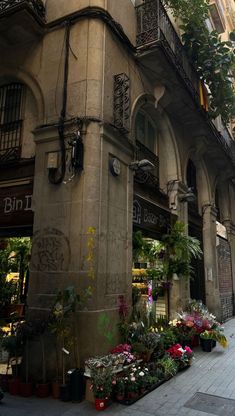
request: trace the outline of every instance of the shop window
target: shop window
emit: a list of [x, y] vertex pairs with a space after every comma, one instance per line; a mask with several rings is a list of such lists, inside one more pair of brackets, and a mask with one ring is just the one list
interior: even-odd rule
[[136, 140], [143, 144], [146, 147], [152, 152], [156, 154], [157, 153], [156, 140], [156, 130], [152, 121], [149, 116], [141, 112], [140, 111], [137, 115], [136, 120]]
[[22, 103], [24, 87], [21, 83], [14, 82], [0, 87], [0, 158], [5, 160], [12, 159], [19, 157], [20, 153], [22, 126], [23, 121], [22, 118]]

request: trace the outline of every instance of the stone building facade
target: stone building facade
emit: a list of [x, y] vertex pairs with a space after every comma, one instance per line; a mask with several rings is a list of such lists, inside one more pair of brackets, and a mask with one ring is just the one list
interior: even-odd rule
[[[173, 216], [187, 222], [190, 234], [198, 237], [202, 242], [204, 250], [203, 262], [197, 264], [197, 274], [191, 287], [181, 282], [174, 282], [170, 304], [172, 313], [191, 296], [205, 301], [210, 310], [223, 319], [233, 314], [233, 289], [235, 281], [235, 155], [232, 134], [220, 121], [211, 122], [200, 102], [198, 78], [188, 61], [170, 18], [159, 1], [140, 2], [135, 6], [131, 0], [47, 0], [15, 1], [0, 0], [0, 89], [1, 133], [0, 154], [1, 236], [28, 235], [33, 236], [28, 303], [30, 316], [49, 311], [57, 290], [73, 284], [79, 293], [89, 288], [91, 295], [78, 317], [81, 353], [82, 357], [101, 353], [117, 340], [116, 326], [121, 295], [129, 305], [131, 298], [132, 236], [133, 229], [142, 229], [148, 236], [160, 238], [170, 225]], [[150, 173], [138, 168], [135, 162], [148, 159], [155, 167]], [[184, 197], [189, 187], [193, 187], [197, 197], [195, 203], [186, 203]], [[223, 226], [218, 237], [217, 219]]]

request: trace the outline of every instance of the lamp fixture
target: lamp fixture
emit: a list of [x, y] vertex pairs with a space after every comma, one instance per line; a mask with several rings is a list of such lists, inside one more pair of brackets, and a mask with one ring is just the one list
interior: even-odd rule
[[154, 169], [155, 167], [155, 165], [147, 159], [143, 159], [139, 161], [135, 161], [130, 164], [129, 167], [131, 170], [136, 171], [140, 170], [145, 171], [150, 171]]
[[178, 200], [181, 202], [192, 202], [196, 200], [196, 197], [192, 190], [192, 188], [188, 188], [187, 192], [183, 194], [179, 194], [178, 196]]
[[177, 201], [181, 203], [192, 202], [196, 200], [196, 196], [192, 189], [192, 188], [189, 187], [186, 191], [185, 193], [179, 193], [178, 195], [176, 191], [172, 199], [173, 199], [170, 203], [170, 208], [174, 210], [176, 210], [178, 205]]

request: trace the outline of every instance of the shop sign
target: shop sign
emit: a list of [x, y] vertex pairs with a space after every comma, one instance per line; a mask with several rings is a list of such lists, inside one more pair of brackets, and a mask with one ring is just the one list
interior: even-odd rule
[[32, 225], [33, 223], [32, 198], [33, 184], [31, 183], [29, 184], [16, 186], [0, 187], [0, 227], [21, 226]]
[[148, 230], [160, 234], [164, 234], [168, 232], [170, 227], [171, 219], [171, 214], [167, 211], [160, 207], [134, 194], [133, 209], [133, 224], [140, 227], [140, 228]]

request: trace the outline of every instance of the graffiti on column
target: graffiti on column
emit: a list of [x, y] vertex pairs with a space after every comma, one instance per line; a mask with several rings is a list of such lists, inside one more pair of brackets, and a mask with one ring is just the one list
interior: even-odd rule
[[47, 228], [40, 232], [35, 233], [33, 241], [32, 258], [32, 262], [31, 269], [39, 271], [46, 272], [67, 271], [69, 266], [70, 260], [70, 247], [69, 242], [66, 236], [60, 231], [56, 229], [52, 228]]

